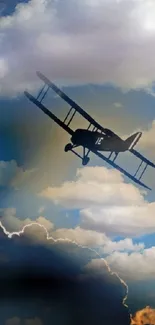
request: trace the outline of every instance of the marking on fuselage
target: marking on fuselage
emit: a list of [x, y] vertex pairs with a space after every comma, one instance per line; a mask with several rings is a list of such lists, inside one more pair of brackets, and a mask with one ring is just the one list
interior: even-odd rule
[[102, 137], [100, 137], [96, 140], [95, 144], [100, 145], [102, 141], [104, 138]]

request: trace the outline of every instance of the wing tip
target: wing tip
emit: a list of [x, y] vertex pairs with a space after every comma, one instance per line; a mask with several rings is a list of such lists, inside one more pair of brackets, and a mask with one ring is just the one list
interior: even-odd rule
[[42, 79], [42, 75], [43, 76], [41, 72], [37, 70], [36, 73], [38, 77]]

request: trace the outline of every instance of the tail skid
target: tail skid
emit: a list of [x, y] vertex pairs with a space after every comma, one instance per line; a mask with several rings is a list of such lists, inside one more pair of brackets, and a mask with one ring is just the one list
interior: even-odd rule
[[142, 135], [142, 132], [136, 132], [136, 133], [127, 138], [124, 142], [125, 142], [125, 147], [126, 145], [127, 150], [129, 150], [133, 149], [136, 144], [137, 144], [140, 139]]

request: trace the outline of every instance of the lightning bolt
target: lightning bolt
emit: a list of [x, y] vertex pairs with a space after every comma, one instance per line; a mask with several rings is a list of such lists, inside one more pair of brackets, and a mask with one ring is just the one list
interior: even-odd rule
[[[126, 288], [126, 292], [125, 297], [124, 297], [122, 302], [123, 306], [129, 309], [128, 304], [127, 306], [126, 301], [128, 297], [128, 286], [126, 282], [118, 275], [118, 273], [112, 271], [106, 260], [94, 249], [90, 248], [90, 247], [79, 244], [75, 241], [72, 240], [68, 238], [61, 238], [55, 239], [51, 236], [49, 236], [49, 233], [45, 226], [37, 222], [33, 222], [28, 224], [24, 226], [23, 227], [20, 231], [16, 232], [17, 231], [11, 232], [7, 231], [5, 227], [3, 225], [1, 221], [0, 222], [0, 228], [2, 228], [4, 234], [8, 236], [10, 239], [14, 236], [19, 236], [23, 234], [24, 234], [26, 228], [28, 228], [34, 225], [36, 225], [43, 229], [45, 229], [44, 230], [46, 234], [46, 238], [48, 241], [51, 240], [56, 243], [59, 242], [66, 242], [71, 243], [83, 249], [87, 249], [92, 252], [93, 252], [102, 260], [103, 260], [110, 275], [115, 275], [119, 280], [122, 285]], [[131, 315], [130, 316], [131, 318]]]

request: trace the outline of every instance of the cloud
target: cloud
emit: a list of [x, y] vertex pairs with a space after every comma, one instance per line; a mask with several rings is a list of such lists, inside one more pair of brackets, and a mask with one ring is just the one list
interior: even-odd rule
[[75, 229], [61, 228], [56, 230], [52, 232], [52, 236], [57, 239], [60, 238], [67, 238], [79, 244], [84, 246], [93, 247], [99, 246], [103, 249], [99, 251], [101, 251], [105, 254], [109, 254], [113, 252], [114, 251], [138, 251], [144, 249], [144, 245], [143, 243], [135, 244], [133, 243], [132, 239], [128, 238], [118, 241], [113, 241], [104, 234], [95, 231], [83, 229], [78, 226], [79, 227], [73, 228]]
[[[2, 225], [8, 230], [6, 231], [12, 232], [17, 231], [15, 232], [22, 230], [23, 227], [31, 223], [38, 223], [44, 226], [49, 232], [54, 228], [54, 224], [43, 216], [40, 216], [34, 220], [27, 218], [23, 220], [20, 219], [16, 217], [16, 209], [14, 208], [8, 208], [4, 209], [0, 209], [1, 217], [0, 222], [1, 220]], [[40, 232], [37, 226], [37, 231], [36, 236], [39, 236]], [[35, 236], [35, 233], [33, 229], [34, 234]], [[41, 233], [43, 233], [42, 230]], [[31, 234], [31, 229], [30, 232]]]
[[123, 106], [121, 103], [117, 102], [115, 102], [114, 105], [116, 108], [122, 108]]
[[153, 245], [153, 247], [146, 249], [145, 249], [140, 252], [132, 252], [129, 254], [126, 252], [114, 252], [106, 258], [107, 261], [110, 266], [114, 271], [118, 272], [119, 275], [128, 281], [132, 281], [132, 280], [136, 281], [147, 280], [155, 279], [155, 275], [154, 271], [155, 267], [155, 248]]
[[27, 3], [18, 4], [15, 11], [12, 15], [0, 18], [1, 52], [0, 58], [1, 94], [9, 93], [14, 94], [22, 91], [26, 88], [33, 90], [38, 87], [38, 83], [35, 73], [39, 68], [53, 80], [58, 79], [63, 83], [73, 84], [78, 83], [98, 83], [111, 82], [123, 87], [148, 87], [154, 80], [154, 66], [155, 6], [154, 0], [147, 2], [144, 0], [124, 0], [120, 1], [114, 0], [109, 1], [105, 0], [96, 1], [80, 0], [55, 1], [49, 0], [32, 0]]
[[[40, 195], [50, 199], [57, 203], [61, 204], [67, 208], [77, 209], [78, 208], [95, 207], [100, 205], [101, 207], [105, 204], [110, 205], [120, 204], [125, 206], [132, 202], [138, 203], [142, 201], [142, 197], [140, 193], [137, 188], [130, 184], [127, 186], [123, 181], [123, 177], [118, 171], [114, 169], [110, 170], [104, 167], [87, 167], [78, 169], [77, 168], [76, 180], [71, 182], [67, 182], [63, 183], [60, 187], [49, 187], [41, 192]], [[128, 187], [128, 193], [126, 190]]]
[[152, 324], [150, 325], [155, 325], [155, 309], [152, 309], [152, 308], [148, 306], [143, 309], [139, 311], [138, 310], [134, 316], [131, 321], [131, 325], [141, 325], [141, 324], [145, 325]]
[[97, 274], [100, 275], [104, 274], [105, 270], [105, 265], [106, 265], [104, 260], [103, 259], [95, 258], [97, 259], [92, 259], [90, 262], [85, 265], [85, 270], [89, 271], [87, 272], [89, 273], [93, 273], [97, 275]]
[[[49, 220], [42, 216], [40, 216], [34, 220], [27, 218], [23, 220], [16, 217], [16, 208], [7, 208], [5, 209], [1, 209], [1, 216], [2, 214], [1, 220], [2, 224], [6, 229], [7, 231], [14, 232], [21, 231], [24, 226], [32, 223], [36, 223], [33, 227], [29, 227], [26, 232], [32, 239], [37, 241], [46, 242], [46, 234], [42, 231], [43, 230], [36, 225], [38, 223], [47, 229], [49, 236], [55, 239], [62, 239], [71, 241], [76, 243], [76, 244], [88, 247], [96, 247], [100, 246], [101, 250], [104, 254], [109, 254], [115, 251], [140, 251], [144, 248], [144, 244], [141, 242], [137, 244], [133, 243], [132, 239], [128, 238], [118, 241], [113, 241], [108, 237], [106, 235], [96, 231], [83, 229], [79, 225], [75, 228], [62, 228], [54, 229], [54, 224]], [[51, 242], [48, 242], [50, 246]]]
[[44, 212], [45, 208], [44, 206], [41, 206], [38, 211], [38, 213], [40, 213]]
[[155, 120], [153, 120], [150, 126], [149, 124], [148, 127], [146, 130], [142, 130], [143, 132], [142, 138], [141, 139], [139, 143], [139, 146], [140, 148], [148, 150], [154, 154], [155, 142]]
[[[105, 318], [108, 325], [113, 324], [115, 319], [120, 324], [125, 324], [128, 320], [128, 312], [122, 303], [122, 296], [124, 293], [124, 287], [122, 283], [108, 271], [105, 264], [106, 278], [102, 275], [102, 282], [99, 277], [94, 278], [87, 276], [82, 282], [78, 275], [82, 274], [87, 274], [87, 270], [83, 268], [87, 262], [94, 254], [90, 251], [85, 252], [85, 256], [83, 256], [83, 249], [74, 245], [72, 255], [63, 250], [63, 245], [59, 244], [52, 245], [51, 249], [40, 244], [33, 245], [29, 238], [23, 234], [19, 237], [15, 236], [9, 240], [6, 235], [1, 232], [2, 239], [2, 247], [9, 256], [9, 264], [4, 266], [1, 262], [1, 271], [0, 275], [1, 291], [0, 300], [3, 299], [3, 303], [8, 305], [8, 299], [12, 305], [11, 312], [7, 307], [7, 318], [11, 318], [10, 313], [12, 314], [18, 305], [20, 316], [18, 313], [20, 319], [25, 315], [27, 310], [29, 314], [33, 315], [37, 307], [37, 318], [46, 316], [46, 321], [48, 325], [52, 322], [59, 324], [83, 324], [86, 319], [89, 324], [100, 324], [101, 319]], [[21, 323], [25, 325], [32, 324], [29, 318], [29, 323], [22, 319]], [[45, 308], [48, 304], [49, 310], [45, 312]]]
[[9, 186], [18, 189], [24, 184], [25, 180], [26, 180], [31, 177], [35, 170], [36, 169], [25, 170], [17, 165], [17, 162], [14, 160], [10, 160], [12, 161], [0, 161], [0, 186]]
[[79, 227], [108, 234], [119, 235], [126, 237], [138, 236], [155, 232], [155, 221], [154, 217], [155, 209], [155, 202], [150, 203], [144, 198], [144, 193], [131, 183], [127, 184], [123, 181], [122, 175], [116, 170], [110, 170], [104, 167], [86, 167], [77, 170], [77, 173], [74, 181], [69, 182], [65, 182], [59, 187], [49, 187], [41, 192], [40, 195], [52, 200], [55, 204], [59, 204], [63, 206], [67, 209], [78, 209], [81, 217], [81, 223]]
[[[155, 120], [152, 121], [152, 122], [148, 124], [147, 128], [143, 129], [142, 128], [138, 128], [132, 132], [142, 131], [142, 136], [140, 140], [137, 145], [137, 148], [140, 149], [147, 151], [149, 151], [149, 154], [153, 156], [154, 155], [155, 139]], [[125, 139], [129, 136], [129, 134], [127, 135], [123, 135], [122, 138]]]

